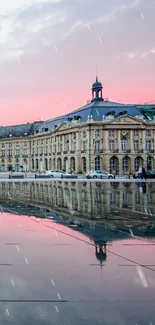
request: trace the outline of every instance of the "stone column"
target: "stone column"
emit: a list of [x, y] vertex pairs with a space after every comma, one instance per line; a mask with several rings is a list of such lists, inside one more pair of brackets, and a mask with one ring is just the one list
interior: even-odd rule
[[131, 150], [131, 154], [134, 150], [134, 146], [133, 135], [133, 130], [130, 130], [129, 133], [129, 149]]
[[118, 152], [121, 152], [121, 132], [122, 131], [118, 130], [117, 137], [117, 146]]
[[141, 140], [142, 141], [141, 146], [141, 150], [142, 148], [144, 153], [146, 149], [146, 145], [145, 134], [145, 130], [142, 130], [141, 133], [142, 133]]
[[104, 132], [103, 145], [102, 144], [103, 148], [103, 152], [104, 154], [108, 154], [109, 150], [109, 145], [108, 147], [109, 143], [109, 140], [108, 142], [109, 138], [109, 136], [108, 132], [109, 134], [108, 130], [105, 130]]
[[80, 149], [81, 149], [79, 145], [79, 141], [80, 135], [79, 137], [79, 132], [77, 132], [76, 135], [76, 149], [75, 154], [76, 168], [76, 173], [78, 173], [81, 169], [81, 153]]

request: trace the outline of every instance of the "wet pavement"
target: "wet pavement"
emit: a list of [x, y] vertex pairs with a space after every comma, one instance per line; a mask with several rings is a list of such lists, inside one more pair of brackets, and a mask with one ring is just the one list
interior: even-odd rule
[[[46, 200], [41, 192], [40, 205], [36, 203], [36, 194], [25, 186], [25, 192], [18, 188], [13, 192], [3, 187], [0, 198], [1, 202], [0, 227], [0, 324], [33, 325], [37, 324], [86, 325], [97, 325], [102, 324], [115, 325], [146, 324], [150, 325], [155, 323], [155, 314], [154, 310], [155, 298], [155, 235], [154, 226], [155, 222], [154, 213], [154, 188], [148, 184], [145, 192], [132, 184], [127, 191], [129, 195], [129, 203], [126, 198], [122, 201], [126, 192], [126, 187], [97, 188], [97, 193], [107, 192], [112, 200], [103, 202], [98, 194], [98, 202], [92, 203], [96, 194], [96, 188], [90, 191], [90, 186], [88, 191], [89, 207], [91, 202], [91, 212], [82, 204], [87, 203], [86, 196], [83, 203], [81, 197], [75, 198], [71, 187], [71, 198], [66, 206], [66, 197], [60, 198], [57, 193], [49, 191], [49, 200], [52, 194], [57, 201], [50, 203], [46, 196]], [[55, 183], [56, 190], [61, 189], [61, 184]], [[76, 190], [77, 194], [83, 193], [81, 188]], [[138, 197], [136, 203], [134, 197]], [[65, 191], [63, 187], [63, 196]]]

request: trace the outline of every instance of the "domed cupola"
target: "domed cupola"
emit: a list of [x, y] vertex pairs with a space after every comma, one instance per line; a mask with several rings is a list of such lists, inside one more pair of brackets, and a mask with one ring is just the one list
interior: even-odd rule
[[93, 83], [92, 88], [92, 101], [96, 101], [94, 100], [100, 101], [98, 100], [103, 101], [102, 92], [103, 87], [101, 82], [98, 81], [98, 77], [96, 77], [96, 81]]

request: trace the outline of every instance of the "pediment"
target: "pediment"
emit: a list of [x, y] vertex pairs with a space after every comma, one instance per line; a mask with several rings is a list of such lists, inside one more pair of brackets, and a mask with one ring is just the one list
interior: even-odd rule
[[123, 116], [115, 119], [111, 121], [110, 120], [111, 124], [121, 124], [119, 125], [126, 124], [124, 125], [128, 124], [130, 125], [132, 124], [139, 125], [146, 124], [146, 122], [140, 118], [135, 117], [129, 115]]
[[70, 124], [69, 124], [65, 122], [61, 123], [59, 126], [58, 125], [56, 129], [57, 131], [61, 130], [65, 130], [69, 128], [70, 128]]

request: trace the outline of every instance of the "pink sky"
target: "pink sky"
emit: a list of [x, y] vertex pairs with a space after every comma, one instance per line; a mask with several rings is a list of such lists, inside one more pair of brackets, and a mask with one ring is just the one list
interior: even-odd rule
[[32, 4], [32, 0], [6, 0], [5, 4], [0, 0], [1, 13], [2, 17], [0, 24], [0, 111], [1, 125], [21, 123], [42, 119], [48, 119], [71, 111], [85, 104], [91, 97], [91, 86], [95, 78], [97, 64], [98, 76], [103, 85], [103, 95], [111, 100], [127, 103], [140, 103], [155, 99], [155, 46], [153, 33], [149, 32], [155, 28], [154, 16], [155, 12], [155, 5], [153, 0], [125, 0], [125, 5], [123, 0], [87, 0], [83, 1], [67, 0], [35, 0]]

